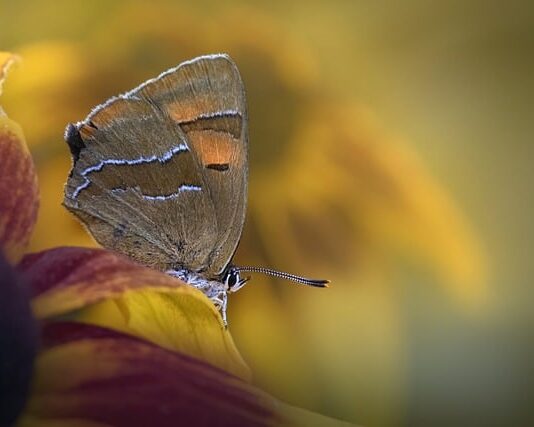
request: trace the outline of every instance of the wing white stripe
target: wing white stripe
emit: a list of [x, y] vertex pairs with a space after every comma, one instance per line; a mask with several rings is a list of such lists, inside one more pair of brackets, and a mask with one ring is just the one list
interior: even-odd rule
[[[171, 199], [178, 198], [181, 193], [189, 191], [202, 191], [202, 187], [194, 185], [182, 184], [175, 193], [173, 193], [166, 195], [159, 195], [155, 196], [147, 195], [142, 194], [142, 197], [147, 200], [154, 201], [163, 201]], [[120, 188], [116, 188], [111, 190], [112, 193], [123, 193], [127, 191], [127, 189]]]
[[135, 159], [106, 159], [101, 161], [96, 165], [91, 166], [87, 168], [80, 173], [84, 181], [75, 189], [72, 195], [73, 200], [77, 198], [81, 191], [88, 187], [90, 185], [90, 181], [87, 175], [93, 172], [101, 170], [104, 166], [109, 164], [118, 165], [133, 165], [153, 162], [158, 161], [162, 163], [171, 159], [176, 154], [180, 152], [184, 152], [189, 150], [186, 144], [180, 143], [180, 144], [172, 148], [161, 156], [154, 155], [149, 157], [142, 157]]
[[227, 109], [229, 110], [214, 111], [216, 112], [201, 114], [194, 119], [194, 120], [211, 118], [218, 117], [222, 117], [232, 115], [237, 115], [241, 116], [240, 112], [234, 109]]
[[160, 196], [162, 195], [157, 196], [153, 196], [143, 195], [143, 198], [147, 200], [154, 201], [163, 201], [176, 198], [182, 193], [188, 191], [201, 191], [202, 189], [200, 186], [190, 185], [185, 184], [180, 186], [177, 192], [168, 195]]

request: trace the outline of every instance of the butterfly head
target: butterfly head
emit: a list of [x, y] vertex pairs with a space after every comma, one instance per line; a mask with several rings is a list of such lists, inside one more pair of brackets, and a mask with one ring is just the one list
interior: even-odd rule
[[239, 270], [237, 267], [230, 267], [227, 271], [224, 277], [224, 282], [226, 286], [228, 292], [235, 292], [243, 287], [250, 278], [249, 276], [245, 277], [246, 278], [241, 278]]

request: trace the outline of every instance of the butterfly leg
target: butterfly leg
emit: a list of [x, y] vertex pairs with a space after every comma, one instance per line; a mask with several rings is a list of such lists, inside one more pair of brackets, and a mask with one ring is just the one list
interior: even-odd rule
[[223, 322], [226, 328], [228, 327], [227, 318], [227, 313], [226, 315], [227, 310], [227, 306], [228, 296], [227, 292], [224, 292], [223, 295], [222, 300], [222, 304], [220, 309]]
[[211, 300], [219, 311], [221, 315], [224, 324], [226, 328], [228, 327], [226, 309], [227, 311], [227, 300], [228, 302], [227, 292], [222, 292], [217, 295], [210, 298]]

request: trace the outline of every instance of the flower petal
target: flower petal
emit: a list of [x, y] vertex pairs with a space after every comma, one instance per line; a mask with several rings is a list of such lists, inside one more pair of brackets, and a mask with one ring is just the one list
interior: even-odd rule
[[[38, 203], [38, 189], [36, 172], [20, 126], [8, 118], [0, 106], [0, 156], [2, 163], [0, 170], [0, 247], [10, 262], [15, 263], [19, 260], [28, 244], [37, 217]], [[15, 56], [0, 52], [0, 93], [8, 69], [15, 60]]]
[[36, 351], [38, 339], [37, 327], [31, 313], [27, 292], [17, 275], [0, 252], [0, 397], [0, 425], [12, 425], [25, 403], [31, 379], [33, 361]]
[[270, 396], [234, 376], [203, 362], [182, 354], [170, 352], [159, 347], [109, 329], [69, 322], [60, 322], [47, 325], [44, 329], [44, 350], [37, 359], [35, 379], [32, 396], [21, 424], [25, 426], [45, 426], [68, 420], [71, 426], [102, 425], [119, 427], [136, 425], [171, 426], [180, 425], [197, 426], [212, 425], [227, 426], [241, 425], [254, 426], [283, 425], [298, 425], [299, 413], [290, 411], [284, 405], [279, 412], [280, 403]]
[[27, 256], [20, 263], [19, 268], [32, 284], [34, 296], [32, 303], [35, 315], [42, 320], [68, 314], [70, 319], [107, 327], [146, 339], [163, 347], [199, 358], [243, 378], [249, 378], [250, 372], [238, 351], [216, 308], [203, 293], [184, 283], [163, 273], [138, 265], [114, 253], [97, 249], [71, 248], [58, 248]]
[[219, 314], [209, 300], [200, 292], [188, 286], [183, 286], [170, 293], [152, 289], [130, 291], [113, 300], [106, 300], [77, 312], [71, 318], [78, 321], [107, 327], [146, 339], [165, 348], [190, 355], [203, 360], [244, 379], [250, 379], [250, 371], [237, 349], [229, 332], [222, 326]]
[[18, 62], [18, 57], [8, 52], [4, 52], [0, 51], [0, 96], [2, 93], [2, 87], [7, 75], [9, 69], [17, 60]]
[[[322, 101], [316, 104], [311, 103], [303, 110], [291, 146], [291, 152], [281, 160], [274, 174], [272, 168], [255, 172], [250, 185], [263, 195], [250, 201], [249, 210], [250, 223], [256, 228], [247, 238], [269, 242], [285, 242], [283, 249], [278, 246], [266, 244], [264, 250], [275, 265], [282, 265], [290, 258], [292, 265], [312, 274], [336, 262], [346, 269], [356, 264], [360, 271], [368, 264], [383, 271], [398, 263], [398, 259], [415, 261], [424, 269], [432, 268], [459, 300], [468, 303], [481, 302], [486, 291], [484, 253], [476, 236], [467, 221], [446, 191], [436, 182], [410, 147], [395, 140], [377, 125], [370, 112], [365, 108]], [[324, 171], [319, 180], [311, 171]], [[299, 158], [298, 164], [290, 159]], [[248, 244], [244, 239], [241, 246]]]
[[149, 287], [166, 291], [186, 286], [181, 282], [162, 273], [138, 265], [117, 254], [105, 250], [70, 247], [60, 247], [25, 256], [18, 267], [31, 283], [34, 294], [32, 304], [36, 317], [42, 319], [62, 315], [108, 298], [116, 297], [129, 290], [145, 288]]

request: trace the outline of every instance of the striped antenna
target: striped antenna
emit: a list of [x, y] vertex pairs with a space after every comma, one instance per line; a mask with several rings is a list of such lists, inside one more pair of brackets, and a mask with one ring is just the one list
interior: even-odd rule
[[310, 279], [288, 273], [274, 270], [268, 268], [260, 267], [252, 267], [247, 266], [243, 267], [233, 267], [234, 271], [241, 272], [245, 272], [258, 273], [267, 275], [291, 281], [305, 285], [309, 286], [318, 287], [328, 287], [329, 280], [317, 279]]

